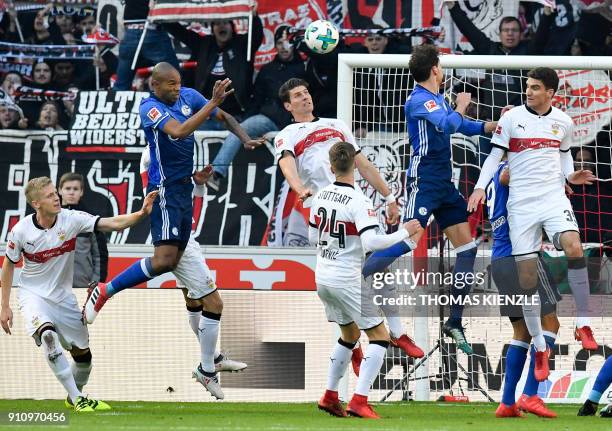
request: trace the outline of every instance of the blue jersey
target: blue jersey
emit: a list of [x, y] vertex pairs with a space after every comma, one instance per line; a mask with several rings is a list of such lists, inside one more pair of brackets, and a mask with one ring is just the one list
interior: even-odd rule
[[512, 256], [512, 247], [509, 234], [507, 204], [509, 193], [509, 187], [500, 183], [500, 176], [502, 172], [508, 165], [507, 161], [499, 164], [496, 172], [493, 178], [488, 185], [486, 190], [487, 208], [493, 236], [492, 259], [498, 259], [504, 257]]
[[484, 133], [484, 122], [468, 120], [458, 113], [454, 112], [445, 99], [443, 94], [435, 94], [417, 84], [411, 94], [407, 99], [404, 107], [407, 124], [407, 130], [412, 150], [407, 176], [421, 180], [450, 182], [452, 179], [451, 152], [450, 135], [457, 132], [470, 136]]
[[[155, 186], [169, 185], [179, 180], [192, 175], [194, 167], [194, 146], [195, 142], [193, 134], [183, 139], [174, 139], [163, 132], [163, 126], [171, 117], [182, 124], [209, 101], [192, 88], [181, 87], [178, 100], [172, 105], [168, 105], [153, 95], [143, 100], [140, 105], [140, 117], [145, 136], [149, 146], [151, 162], [148, 171], [149, 184]], [[211, 115], [217, 113], [215, 109]]]

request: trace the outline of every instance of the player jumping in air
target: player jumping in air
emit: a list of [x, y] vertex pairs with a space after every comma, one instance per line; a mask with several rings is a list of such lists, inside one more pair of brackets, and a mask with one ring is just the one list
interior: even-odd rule
[[[104, 218], [79, 211], [62, 209], [57, 191], [51, 180], [45, 176], [29, 180], [25, 190], [26, 200], [37, 211], [21, 220], [11, 229], [1, 273], [2, 298], [1, 302], [0, 323], [4, 331], [10, 336], [13, 316], [9, 303], [15, 265], [23, 258], [24, 262], [18, 281], [19, 288], [18, 295], [19, 307], [24, 319], [26, 331], [43, 350], [47, 363], [68, 394], [66, 403], [74, 408], [76, 412], [90, 412], [111, 409], [105, 402], [86, 398], [82, 390], [88, 381], [92, 367], [92, 356], [89, 346], [89, 333], [72, 289], [75, 247], [77, 236], [82, 233], [119, 231], [135, 225], [149, 215], [158, 192], [149, 193], [145, 198], [141, 210], [130, 214]], [[74, 362], [71, 367], [61, 348], [70, 352]]]
[[[191, 88], [181, 87], [181, 79], [177, 70], [168, 63], [159, 63], [153, 68], [152, 79], [153, 94], [140, 103], [140, 118], [149, 147], [151, 160], [148, 175], [148, 190], [158, 190], [159, 198], [155, 201], [151, 217], [151, 233], [155, 249], [153, 257], [147, 257], [132, 265], [108, 283], [100, 283], [91, 290], [84, 308], [84, 315], [88, 323], [92, 323], [107, 300], [117, 293], [151, 279], [158, 275], [175, 270], [190, 240], [192, 225], [192, 203], [193, 183], [204, 184], [210, 173], [206, 171], [194, 171], [193, 157], [195, 143], [193, 133], [199, 125], [212, 116], [226, 124], [227, 128], [238, 136], [247, 147], [258, 147], [261, 141], [251, 140], [234, 118], [218, 107], [233, 90], [226, 91], [232, 82], [228, 79], [215, 82], [212, 97], [210, 101]], [[208, 308], [204, 308], [199, 325], [203, 330], [199, 336], [203, 354], [201, 365], [197, 372], [199, 381], [205, 380], [207, 389], [219, 386], [214, 359], [221, 315], [221, 302], [209, 299]], [[201, 283], [208, 282], [204, 278]]]
[[[210, 356], [208, 349], [216, 346], [218, 335], [218, 324], [209, 325], [211, 313], [220, 315], [223, 309], [223, 302], [207, 265], [200, 245], [192, 234], [182, 256], [173, 272], [179, 283], [185, 299], [189, 324], [197, 338], [201, 349], [201, 362], [193, 372], [193, 377], [199, 382], [217, 399], [224, 399], [224, 394], [218, 381], [206, 377], [202, 365]], [[247, 364], [228, 358], [226, 354], [214, 350], [214, 368], [216, 372], [223, 371], [233, 372], [247, 369]], [[147, 148], [141, 155], [140, 170], [143, 186], [146, 190], [148, 183], [148, 174], [150, 163], [150, 153]], [[195, 185], [193, 194], [200, 197], [205, 195], [205, 185]], [[212, 169], [207, 166], [206, 175], [212, 173]]]
[[[315, 276], [318, 294], [325, 306], [327, 319], [340, 325], [341, 335], [330, 357], [327, 390], [319, 402], [319, 408], [339, 417], [350, 415], [368, 418], [380, 418], [368, 403], [369, 389], [380, 370], [390, 339], [389, 334], [383, 323], [382, 312], [362, 295], [360, 270], [364, 251], [383, 249], [421, 231], [421, 226], [414, 220], [401, 226], [397, 232], [387, 235], [379, 234], [379, 223], [371, 201], [355, 185], [354, 176], [356, 151], [353, 143], [337, 142], [329, 149], [329, 160], [336, 180], [318, 192], [312, 201], [309, 222], [309, 241], [317, 246], [318, 250]], [[361, 329], [368, 335], [369, 343], [362, 362], [355, 392], [345, 411], [338, 397], [338, 386], [351, 358], [352, 350], [359, 339]]]
[[[406, 190], [406, 205], [403, 216], [404, 220], [417, 219], [425, 229], [432, 212], [440, 227], [453, 245], [457, 256], [454, 271], [454, 280], [466, 280], [465, 273], [472, 273], [478, 245], [472, 239], [465, 200], [453, 183], [452, 176], [450, 136], [455, 133], [461, 133], [467, 136], [481, 135], [494, 131], [497, 122], [470, 121], [463, 116], [471, 101], [470, 93], [458, 93], [454, 111], [439, 90], [445, 78], [436, 47], [432, 45], [422, 45], [413, 50], [409, 63], [410, 72], [417, 84], [405, 104], [405, 114], [409, 139], [412, 149], [407, 175]], [[422, 234], [401, 243], [374, 253], [366, 260], [362, 274], [367, 277], [386, 268], [398, 257], [414, 249]], [[459, 349], [471, 355], [472, 349], [465, 337], [462, 321], [463, 304], [452, 303], [449, 317], [442, 328], [446, 334], [454, 339]], [[470, 286], [451, 286], [452, 297], [463, 297], [468, 294]]]
[[[552, 106], [552, 99], [558, 87], [559, 79], [554, 69], [541, 67], [532, 70], [527, 74], [526, 104], [509, 110], [500, 120], [492, 139], [493, 149], [483, 165], [479, 179], [469, 200], [468, 209], [474, 211], [485, 197], [484, 189], [493, 176], [504, 153], [508, 152], [508, 163], [511, 181], [508, 202], [508, 221], [512, 246], [512, 253], [517, 261], [520, 285], [526, 295], [536, 295], [538, 288], [537, 264], [542, 241], [541, 232], [543, 227], [557, 249], [563, 250], [568, 262], [568, 280], [576, 305], [577, 315], [575, 336], [586, 350], [596, 350], [598, 346], [589, 324], [589, 288], [588, 275], [577, 223], [569, 200], [565, 194], [564, 184], [566, 180], [573, 184], [590, 184], [597, 179], [590, 170], [575, 171], [570, 151], [573, 125], [572, 119], [562, 111]], [[543, 336], [534, 336], [536, 351], [549, 353]], [[540, 316], [540, 310], [538, 304], [531, 310], [534, 316]]]
[[[349, 142], [356, 150], [355, 164], [361, 176], [385, 198], [387, 203], [387, 221], [391, 224], [397, 223], [399, 211], [395, 198], [376, 168], [361, 152], [351, 131], [343, 121], [337, 119], [319, 118], [313, 114], [314, 106], [306, 81], [295, 78], [284, 83], [279, 90], [279, 96], [284, 106], [292, 115], [294, 122], [278, 133], [275, 139], [276, 154], [282, 171], [290, 187], [296, 192], [300, 199], [299, 208], [304, 218], [308, 221], [311, 203], [311, 196], [334, 181], [334, 177], [330, 169], [329, 150], [334, 143], [342, 141]], [[404, 331], [401, 320], [396, 311], [383, 308], [383, 312], [388, 312], [386, 317], [391, 334], [391, 343], [405, 351], [411, 357], [421, 357], [425, 354]], [[355, 370], [358, 374], [358, 365], [361, 361], [361, 349], [357, 347], [355, 353]]]
[[[500, 307], [501, 314], [510, 318], [513, 329], [513, 335], [506, 356], [506, 370], [501, 402], [496, 411], [496, 417], [521, 417], [521, 410], [543, 417], [552, 418], [558, 416], [554, 412], [548, 409], [537, 393], [540, 381], [545, 381], [549, 374], [548, 356], [546, 351], [536, 351], [535, 346], [530, 346], [532, 337], [542, 337], [552, 351], [560, 325], [556, 312], [556, 305], [560, 297], [559, 293], [543, 262], [538, 261], [538, 271], [540, 282], [538, 293], [538, 300], [541, 305], [541, 317], [532, 312], [533, 305], [513, 306], [508, 305]], [[491, 261], [492, 275], [500, 295], [521, 295], [515, 259], [512, 255], [512, 248], [507, 219], [508, 186], [510, 179], [507, 162], [502, 162], [499, 166], [493, 178], [487, 187], [487, 209], [492, 228], [493, 243]], [[528, 349], [531, 353], [529, 370], [522, 394], [517, 404], [515, 398], [516, 388], [521, 376], [526, 361]]]

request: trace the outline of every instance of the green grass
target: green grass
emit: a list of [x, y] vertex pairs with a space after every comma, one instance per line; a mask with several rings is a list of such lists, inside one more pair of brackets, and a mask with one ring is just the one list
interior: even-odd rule
[[526, 418], [496, 419], [493, 414], [497, 405], [485, 403], [455, 404], [443, 403], [390, 403], [374, 406], [383, 419], [378, 421], [353, 418], [335, 418], [317, 410], [315, 403], [167, 403], [145, 402], [109, 402], [114, 408], [110, 412], [78, 415], [69, 411], [69, 425], [60, 427], [19, 425], [7, 427], [5, 418], [8, 411], [31, 412], [49, 411], [66, 412], [61, 401], [0, 400], [0, 413], [4, 416], [0, 421], [0, 429], [27, 430], [59, 429], [100, 430], [242, 430], [315, 431], [338, 430], [396, 430], [503, 431], [542, 430], [567, 431], [582, 430], [595, 431], [612, 429], [612, 420], [595, 417], [576, 417], [578, 405], [550, 405], [560, 416], [556, 419], [542, 419], [529, 414]]

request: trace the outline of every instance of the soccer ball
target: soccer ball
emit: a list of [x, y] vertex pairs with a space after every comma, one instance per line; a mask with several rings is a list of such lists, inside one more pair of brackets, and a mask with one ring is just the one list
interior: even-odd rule
[[335, 26], [328, 21], [322, 20], [312, 21], [307, 27], [304, 36], [305, 44], [314, 52], [320, 54], [327, 54], [334, 50], [339, 41], [339, 33]]

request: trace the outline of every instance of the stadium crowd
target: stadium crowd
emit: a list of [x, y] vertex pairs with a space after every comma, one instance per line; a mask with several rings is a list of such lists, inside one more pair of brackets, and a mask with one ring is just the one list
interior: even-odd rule
[[[341, 42], [332, 54], [320, 55], [311, 52], [288, 24], [280, 24], [274, 31], [275, 57], [256, 71], [253, 58], [264, 39], [263, 24], [255, 11], [252, 28], [251, 60], [247, 61], [247, 35], [237, 33], [234, 21], [219, 21], [204, 25], [209, 31], [197, 33], [181, 23], [148, 26], [136, 64], [137, 68], [146, 68], [164, 60], [179, 68], [179, 59], [195, 61], [198, 66], [183, 70], [183, 85], [194, 88], [209, 98], [214, 81], [230, 77], [235, 93], [225, 100], [221, 108], [235, 117], [249, 135], [260, 136], [282, 129], [293, 121], [277, 96], [280, 85], [290, 78], [304, 78], [317, 105], [316, 116], [336, 118], [337, 80], [337, 57], [339, 53], [410, 53], [413, 45], [421, 42], [442, 45], [447, 28], [436, 37], [427, 38], [372, 34], [355, 43]], [[126, 0], [124, 12], [124, 35], [117, 48], [113, 49], [113, 37], [96, 26], [95, 9], [81, 9], [79, 13], [66, 14], [66, 9], [49, 4], [17, 10], [11, 1], [0, 21], [0, 42], [11, 44], [28, 44], [41, 47], [96, 44], [94, 59], [49, 59], [43, 52], [4, 58], [0, 65], [0, 129], [64, 130], [69, 128], [78, 91], [114, 88], [118, 90], [149, 90], [150, 75], [136, 73], [131, 68], [149, 11], [147, 0]], [[505, 55], [612, 55], [612, 19], [608, 9], [587, 13], [578, 9], [572, 0], [558, 0], [556, 11], [533, 2], [520, 2], [518, 17], [504, 17], [500, 24], [499, 42], [489, 39], [466, 15], [456, 2], [446, 2], [453, 22], [474, 48], [465, 54]], [[357, 137], [364, 138], [372, 129], [404, 132], [403, 105], [407, 90], [399, 90], [398, 75], [381, 70], [359, 75], [355, 87], [355, 109], [353, 128]], [[494, 70], [468, 90], [479, 103], [473, 103], [467, 114], [486, 121], [499, 117], [499, 109], [508, 104], [520, 104], [525, 73], [521, 71]], [[585, 147], [578, 160], [596, 164], [599, 177], [610, 178], [610, 126], [598, 134], [596, 141]], [[214, 175], [208, 184], [217, 190], [223, 186], [229, 165], [242, 146], [238, 138], [231, 133], [213, 162]], [[481, 164], [490, 150], [489, 138], [480, 136]], [[220, 124], [212, 119], [201, 126], [201, 130], [218, 130]], [[580, 204], [593, 214], [602, 212], [585, 199]], [[369, 25], [370, 29], [383, 29], [376, 25]], [[373, 105], [395, 107], [381, 109]]]

